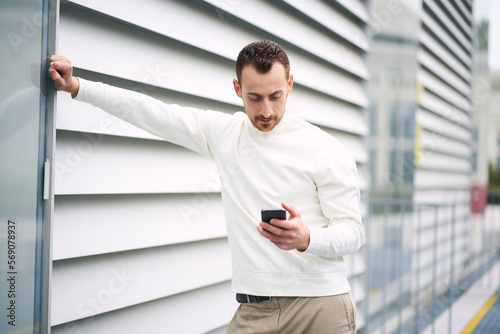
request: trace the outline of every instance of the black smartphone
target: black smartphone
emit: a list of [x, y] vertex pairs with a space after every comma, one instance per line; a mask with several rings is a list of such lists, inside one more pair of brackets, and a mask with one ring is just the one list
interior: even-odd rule
[[269, 223], [271, 219], [275, 219], [286, 220], [286, 210], [282, 209], [263, 209], [265, 210], [261, 210], [261, 217], [263, 222], [267, 222]]

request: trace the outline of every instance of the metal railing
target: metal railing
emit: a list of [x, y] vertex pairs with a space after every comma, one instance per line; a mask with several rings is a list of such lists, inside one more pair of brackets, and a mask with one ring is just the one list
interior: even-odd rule
[[429, 203], [415, 203], [410, 200], [388, 199], [370, 199], [365, 202], [368, 213], [365, 219], [367, 241], [362, 251], [366, 267], [364, 282], [367, 295], [361, 307], [364, 323], [359, 332], [364, 334], [381, 333], [420, 333], [430, 325], [434, 334], [433, 323], [438, 316], [447, 310], [451, 334], [452, 304], [459, 297], [479, 278], [498, 261], [500, 246], [500, 205], [492, 203], [487, 206], [483, 214], [471, 214], [468, 202], [443, 204]]

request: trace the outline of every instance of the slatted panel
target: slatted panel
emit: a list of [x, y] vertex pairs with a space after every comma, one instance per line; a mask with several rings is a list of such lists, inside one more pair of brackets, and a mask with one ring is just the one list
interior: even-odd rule
[[189, 242], [222, 237], [226, 235], [223, 212], [219, 193], [171, 194], [150, 194], [102, 195], [88, 195], [58, 196], [55, 204], [57, 215], [54, 221], [54, 237], [58, 242], [54, 244], [53, 253], [54, 260], [67, 259], [164, 245]]
[[[183, 148], [163, 141], [92, 106], [72, 100], [67, 94], [59, 94], [58, 102], [53, 259], [52, 333], [62, 333], [76, 329], [81, 333], [158, 333], [222, 333], [237, 306], [229, 287], [230, 269], [225, 227], [216, 168], [213, 162]], [[235, 57], [242, 47], [253, 40], [272, 39], [283, 45], [290, 57], [296, 82], [288, 104], [288, 110], [319, 126], [344, 142], [350, 149], [359, 167], [359, 181], [363, 192], [369, 188], [364, 166], [368, 160], [362, 138], [368, 133], [363, 114], [369, 100], [363, 86], [368, 77], [364, 56], [369, 50], [363, 30], [369, 17], [362, 1], [322, 1], [307, 7], [300, 1], [272, 2], [262, 1], [98, 0], [79, 0], [62, 2], [59, 30], [59, 52], [72, 60], [77, 76], [142, 92], [169, 103], [232, 113], [242, 109], [241, 101], [235, 96], [232, 84]], [[366, 268], [358, 253], [348, 258], [349, 277], [357, 303], [361, 304], [366, 296], [360, 278]], [[359, 315], [358, 324], [361, 329], [364, 321]], [[195, 314], [197, 321], [190, 321]]]
[[[233, 295], [230, 291], [229, 283], [218, 283], [202, 289], [194, 290], [164, 298], [140, 304], [132, 308], [125, 308], [109, 313], [105, 316], [95, 316], [52, 327], [52, 334], [61, 334], [86, 332], [94, 334], [107, 334], [119, 332], [125, 334], [148, 333], [154, 334], [173, 333], [207, 333], [207, 328], [214, 329], [216, 333], [225, 333], [224, 329], [217, 331], [227, 323], [227, 314], [233, 313], [237, 305]], [[94, 309], [83, 299], [81, 308], [87, 312]], [[217, 296], [216, 307], [214, 307], [214, 296]], [[101, 291], [106, 291], [105, 282]], [[96, 301], [99, 294], [95, 294]], [[126, 293], [125, 287], [122, 293]], [[106, 292], [100, 292], [104, 296]]]
[[[471, 134], [467, 127], [458, 120], [454, 119], [454, 115], [452, 109], [448, 110], [449, 111], [439, 115], [439, 111], [444, 111], [438, 107], [434, 108], [429, 105], [426, 109], [418, 109], [418, 115], [417, 122], [422, 125], [422, 127], [428, 130], [444, 136], [444, 137], [449, 138], [466, 143], [470, 143], [471, 138]], [[455, 121], [450, 125], [450, 120]], [[427, 96], [430, 98], [436, 98], [432, 96]], [[437, 110], [437, 113], [433, 112]]]
[[[440, 167], [445, 170], [448, 168], [455, 169], [456, 165], [456, 157], [460, 157], [462, 161], [467, 161], [470, 153], [470, 148], [468, 144], [462, 141], [457, 140], [451, 137], [444, 136], [442, 132], [438, 131], [438, 132], [430, 130], [423, 130], [421, 137], [421, 139], [425, 151], [421, 158], [420, 167], [425, 170], [424, 166], [438, 154], [443, 153], [447, 154], [451, 157], [449, 163], [443, 162]], [[470, 166], [463, 170], [465, 174], [470, 170]]]
[[[470, 24], [466, 19], [470, 13], [457, 15], [457, 10], [464, 11], [466, 7], [462, 5], [439, 4], [433, 1], [423, 1], [422, 20], [422, 30], [419, 35], [420, 47], [417, 57], [420, 65], [418, 73], [418, 79], [424, 90], [419, 100], [420, 107], [417, 112], [417, 122], [424, 130], [419, 144], [423, 145], [422, 155], [425, 161], [420, 165], [415, 174], [416, 197], [420, 189], [429, 190], [435, 183], [434, 190], [443, 189], [468, 189], [470, 182], [469, 178], [470, 164], [470, 113], [472, 109], [470, 80], [472, 76], [471, 71], [472, 57], [471, 52], [472, 48], [470, 30]], [[438, 171], [436, 167], [438, 162], [440, 166]], [[463, 22], [468, 22], [466, 27]]]
[[[53, 270], [54, 287], [52, 297], [53, 302], [52, 323], [54, 325], [153, 300], [201, 287], [229, 280], [230, 275], [229, 258], [227, 241], [223, 238], [193, 243], [189, 243], [127, 252], [102, 255], [95, 257], [63, 260], [55, 263]], [[97, 299], [100, 305], [94, 307], [88, 299]], [[94, 312], [84, 307], [89, 306]], [[214, 261], [212, 257], [216, 257], [218, 261]]]
[[467, 201], [469, 197], [469, 189], [460, 189], [450, 188], [446, 189], [424, 188], [420, 188], [418, 192], [415, 193], [414, 198], [415, 202], [420, 203], [427, 203], [446, 204], [454, 202], [458, 203], [462, 203]]
[[[217, 169], [214, 163], [207, 158], [176, 145], [160, 141], [151, 141], [132, 139], [120, 137], [89, 136], [84, 133], [76, 133], [60, 131], [57, 136], [59, 142], [56, 153], [56, 194], [89, 194], [130, 193], [197, 192], [215, 183], [211, 190], [217, 191], [219, 182]], [[101, 138], [100, 143], [97, 138]]]
[[[471, 88], [472, 72], [472, 49], [471, 8], [462, 1], [438, 1], [424, 0], [421, 15], [422, 28], [418, 35], [420, 45], [417, 54], [419, 65], [417, 79], [424, 89], [418, 99], [419, 108], [417, 109], [416, 122], [423, 130], [417, 139], [422, 148], [421, 158], [415, 171], [414, 179], [415, 191], [414, 198], [416, 202], [456, 204], [456, 215], [453, 223], [450, 209], [445, 209], [438, 213], [436, 226], [415, 226], [416, 231], [421, 231], [422, 253], [414, 261], [414, 270], [420, 273], [419, 290], [429, 292], [421, 295], [429, 296], [432, 282], [436, 281], [438, 290], [443, 291], [449, 283], [448, 273], [452, 256], [458, 268], [464, 266], [468, 252], [467, 247], [468, 243], [467, 224], [470, 209], [468, 204], [470, 181], [471, 133], [472, 92]], [[434, 209], [422, 209], [430, 220], [435, 214]], [[452, 223], [455, 229], [454, 246], [451, 250], [451, 233]], [[435, 258], [438, 263], [429, 263], [428, 258]], [[437, 274], [433, 271], [437, 267]]]

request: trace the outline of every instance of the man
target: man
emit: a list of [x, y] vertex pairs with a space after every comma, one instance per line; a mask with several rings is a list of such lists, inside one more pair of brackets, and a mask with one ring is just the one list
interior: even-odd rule
[[[364, 241], [364, 230], [359, 211], [359, 190], [356, 184], [356, 166], [347, 149], [334, 138], [299, 118], [287, 114], [285, 109], [287, 98], [293, 87], [293, 76], [289, 72], [290, 66], [286, 52], [277, 44], [268, 40], [248, 44], [240, 53], [236, 62], [237, 78], [233, 82], [235, 92], [242, 99], [246, 115], [240, 111], [232, 115], [170, 105], [133, 92], [73, 77], [71, 63], [63, 56], [52, 56], [49, 73], [57, 90], [67, 91], [75, 98], [95, 105], [147, 131], [213, 159], [224, 176], [221, 189], [233, 266], [232, 285], [241, 304], [228, 327], [228, 333], [355, 333], [355, 307], [347, 279], [342, 256], [357, 251]], [[281, 205], [290, 215], [286, 220], [273, 219], [268, 223], [261, 221], [261, 209], [276, 208]]]

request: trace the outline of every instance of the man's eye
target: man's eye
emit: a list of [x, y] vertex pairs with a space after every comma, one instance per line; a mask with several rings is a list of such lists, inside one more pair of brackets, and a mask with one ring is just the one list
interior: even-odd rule
[[276, 101], [274, 100], [279, 100], [281, 96], [272, 96], [271, 95], [270, 100]]
[[254, 102], [258, 102], [262, 99], [260, 98], [250, 98], [250, 101]]

